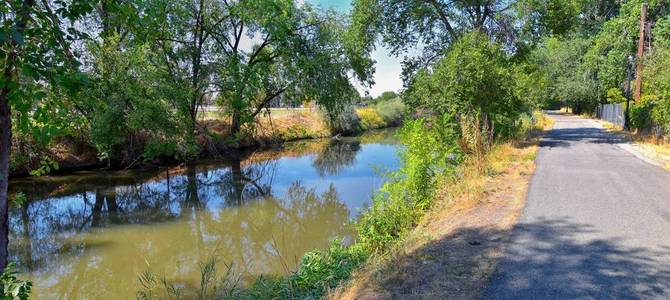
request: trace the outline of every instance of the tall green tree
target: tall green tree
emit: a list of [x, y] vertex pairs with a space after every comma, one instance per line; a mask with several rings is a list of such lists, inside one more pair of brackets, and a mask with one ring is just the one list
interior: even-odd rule
[[443, 57], [445, 50], [462, 36], [473, 30], [480, 31], [501, 42], [506, 43], [511, 42], [514, 35], [513, 14], [513, 5], [515, 1], [495, 0], [420, 0], [356, 0], [353, 5], [352, 20], [353, 26], [358, 29], [358, 38], [369, 43], [375, 43], [377, 34], [381, 35], [384, 44], [390, 48], [394, 55], [411, 54], [405, 60], [405, 77]]
[[489, 40], [487, 36], [476, 31], [464, 35], [445, 53], [445, 57], [430, 68], [420, 70], [405, 93], [405, 99], [411, 107], [426, 109], [440, 115], [446, 115], [455, 116], [462, 120], [466, 118], [474, 119], [481, 130], [492, 135], [494, 130], [500, 134], [511, 133], [519, 114], [527, 110], [528, 106], [518, 97], [514, 91], [515, 86], [511, 63], [499, 44]]
[[368, 79], [369, 67], [355, 68], [355, 63], [363, 60], [367, 53], [355, 51], [345, 43], [346, 25], [342, 17], [332, 12], [319, 13], [307, 5], [299, 5], [293, 0], [264, 1], [260, 0], [236, 1], [203, 0], [191, 1], [184, 0], [176, 1], [154, 0], [146, 7], [151, 9], [153, 17], [145, 19], [146, 36], [153, 38], [159, 46], [162, 62], [167, 68], [170, 78], [175, 84], [188, 88], [190, 95], [181, 109], [186, 110], [194, 123], [200, 106], [206, 97], [215, 97], [229, 116], [231, 131], [234, 135], [238, 134], [244, 125], [251, 125], [256, 116], [272, 101], [281, 97], [295, 101], [312, 100], [326, 109], [332, 115], [342, 108], [344, 103], [354, 100], [357, 96], [349, 78], [351, 74], [364, 81]]
[[[49, 96], [67, 89], [71, 90], [80, 85], [82, 77], [76, 70], [76, 58], [68, 44], [77, 37], [77, 29], [73, 26], [75, 21], [90, 11], [91, 7], [87, 1], [58, 1], [53, 3], [46, 1], [22, 0], [24, 1], [4, 1], [0, 3], [0, 66], [3, 75], [0, 81], [0, 269], [7, 265], [8, 225], [8, 199], [7, 194], [12, 137], [12, 131], [17, 130], [31, 133], [42, 138], [52, 136], [59, 125], [49, 120], [49, 115], [53, 113], [60, 114], [66, 113], [66, 107], [57, 107]], [[12, 124], [13, 117], [17, 120], [16, 124]]]

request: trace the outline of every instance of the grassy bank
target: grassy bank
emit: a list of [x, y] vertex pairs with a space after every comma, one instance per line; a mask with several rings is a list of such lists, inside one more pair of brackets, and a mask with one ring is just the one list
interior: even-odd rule
[[[298, 109], [275, 109], [259, 115], [253, 127], [245, 128], [244, 134], [239, 137], [230, 137], [229, 120], [221, 113], [214, 111], [203, 112], [203, 117], [198, 123], [195, 143], [198, 153], [195, 157], [170, 157], [162, 156], [149, 158], [144, 156], [142, 146], [129, 145], [119, 157], [125, 157], [119, 160], [107, 159], [84, 137], [75, 138], [67, 137], [56, 139], [47, 145], [40, 145], [33, 141], [18, 138], [13, 144], [14, 149], [11, 161], [11, 176], [43, 175], [55, 172], [63, 172], [104, 167], [116, 169], [125, 169], [170, 164], [192, 159], [214, 157], [236, 154], [241, 150], [279, 144], [291, 141], [329, 137], [340, 133], [324, 121], [322, 114], [316, 110]], [[404, 106], [398, 99], [397, 103], [384, 103], [356, 110], [351, 110], [352, 116], [348, 117], [350, 128], [345, 133], [355, 135], [367, 130], [398, 126], [404, 116]]]
[[[431, 250], [427, 245], [439, 241], [451, 242], [450, 232], [478, 226], [488, 226], [501, 232], [510, 229], [523, 202], [523, 198], [533, 167], [536, 149], [535, 136], [551, 122], [540, 114], [520, 119], [517, 138], [510, 141], [501, 141], [492, 146], [483, 158], [461, 152], [461, 140], [450, 122], [438, 119], [407, 121], [399, 132], [399, 138], [405, 146], [402, 150], [400, 168], [397, 172], [387, 174], [388, 180], [373, 198], [370, 205], [353, 224], [358, 233], [358, 239], [351, 244], [335, 239], [328, 249], [309, 252], [304, 255], [296, 271], [285, 277], [261, 277], [250, 285], [239, 286], [240, 278], [231, 266], [220, 272], [223, 276], [203, 275], [202, 288], [191, 291], [180, 290], [169, 282], [157, 280], [155, 274], [143, 275], [141, 295], [175, 298], [178, 293], [189, 293], [196, 297], [266, 299], [317, 299], [324, 296], [358, 298], [365, 296], [400, 296], [416, 282], [430, 277], [430, 272], [421, 277], [422, 269], [417, 266], [434, 265], [433, 272], [437, 272], [446, 262], [458, 267], [460, 261], [436, 260], [436, 254], [446, 249]], [[493, 255], [485, 258], [466, 257], [475, 271], [470, 277], [485, 276], [497, 257]], [[464, 257], [474, 253], [465, 247], [460, 253]], [[210, 268], [203, 268], [203, 274], [212, 273]], [[489, 265], [489, 269], [478, 268], [479, 264]], [[427, 288], [422, 294], [430, 295], [432, 290]], [[470, 280], [454, 275], [453, 279]], [[487, 218], [490, 213], [496, 217]], [[483, 241], [473, 240], [475, 244]]]
[[480, 297], [497, 260], [502, 254], [502, 248], [519, 216], [525, 202], [525, 195], [533, 171], [537, 144], [533, 141], [509, 142], [495, 145], [490, 153], [486, 155], [485, 171], [481, 172], [475, 164], [467, 163], [458, 168], [458, 176], [447, 179], [438, 189], [433, 206], [421, 220], [419, 224], [385, 254], [373, 258], [359, 271], [353, 275], [353, 279], [346, 285], [334, 291], [329, 297], [336, 299], [394, 299], [411, 297], [445, 299], [475, 299]]

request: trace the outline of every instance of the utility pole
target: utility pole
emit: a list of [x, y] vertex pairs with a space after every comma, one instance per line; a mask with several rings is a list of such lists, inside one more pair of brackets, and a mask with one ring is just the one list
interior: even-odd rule
[[632, 90], [631, 88], [632, 74], [632, 69], [635, 62], [635, 58], [631, 55], [629, 55], [626, 64], [627, 76], [625, 92], [626, 100], [626, 105], [624, 115], [624, 129], [628, 131], [631, 129], [630, 122], [630, 106]]
[[635, 88], [634, 99], [637, 104], [640, 100], [641, 96], [641, 92], [643, 61], [644, 49], [646, 26], [647, 4], [643, 3], [641, 7], [640, 26], [637, 54], [637, 60], [636, 75]]

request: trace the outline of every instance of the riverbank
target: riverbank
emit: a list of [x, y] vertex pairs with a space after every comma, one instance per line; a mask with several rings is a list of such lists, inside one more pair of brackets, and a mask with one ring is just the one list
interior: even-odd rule
[[[468, 281], [467, 286], [473, 286], [485, 281], [500, 254], [500, 250], [523, 205], [524, 195], [531, 175], [540, 132], [551, 125], [549, 120], [541, 114], [522, 117], [518, 132], [518, 138], [496, 144], [480, 159], [460, 152], [457, 139], [450, 135], [449, 123], [431, 122], [421, 119], [406, 122], [397, 135], [403, 145], [399, 170], [385, 175], [389, 179], [372, 198], [371, 202], [352, 224], [357, 234], [355, 241], [334, 240], [327, 249], [311, 251], [304, 254], [297, 268], [284, 277], [263, 276], [246, 285], [225, 285], [204, 295], [228, 295], [223, 297], [263, 299], [325, 298], [389, 298], [418, 295], [450, 296], [442, 291], [446, 284], [458, 291], [459, 280]], [[160, 293], [170, 298], [169, 291], [174, 287], [156, 285], [139, 291], [146, 294]], [[480, 227], [498, 234], [489, 239], [469, 231]], [[225, 272], [223, 282], [240, 283], [229, 270]], [[480, 252], [468, 248], [483, 245]], [[464, 269], [469, 269], [470, 275], [463, 276]], [[443, 273], [445, 268], [450, 269], [445, 278]], [[148, 278], [140, 278], [141, 283]]]
[[329, 296], [336, 299], [393, 299], [410, 297], [448, 299], [475, 299], [480, 297], [487, 281], [502, 253], [502, 249], [519, 217], [525, 203], [525, 197], [535, 166], [534, 162], [542, 132], [551, 129], [554, 121], [545, 117], [534, 125], [534, 129], [526, 133], [519, 140], [495, 145], [486, 156], [484, 171], [475, 164], [465, 164], [459, 167], [458, 177], [452, 178], [438, 188], [433, 209], [427, 212], [415, 228], [385, 255], [376, 257], [354, 274], [350, 282], [334, 291]]
[[284, 143], [305, 140], [326, 138], [344, 135], [359, 135], [365, 131], [399, 126], [404, 116], [404, 106], [398, 104], [391, 111], [383, 106], [373, 106], [352, 111], [353, 115], [350, 129], [343, 133], [333, 130], [317, 110], [294, 110], [288, 109], [260, 115], [254, 127], [248, 129], [242, 137], [233, 139], [230, 135], [229, 121], [221, 113], [209, 112], [198, 122], [194, 141], [199, 150], [195, 157], [156, 157], [146, 160], [139, 151], [132, 160], [118, 161], [102, 158], [99, 152], [86, 138], [69, 136], [58, 138], [43, 148], [31, 141], [19, 140], [14, 141], [9, 175], [14, 178], [32, 175], [60, 174], [76, 171], [102, 169], [120, 170], [150, 168], [175, 165], [186, 162], [199, 159], [230, 157], [242, 157], [250, 151], [275, 147]]
[[373, 261], [355, 275], [349, 285], [334, 293], [333, 299], [392, 299], [412, 297], [421, 297], [448, 299], [478, 299], [502, 252], [502, 248], [519, 216], [525, 202], [525, 195], [534, 167], [534, 160], [537, 149], [537, 143], [525, 143], [518, 145], [508, 144], [497, 145], [487, 157], [487, 171], [483, 175], [472, 166], [463, 166], [461, 171], [464, 175], [461, 179], [452, 181], [441, 188], [436, 205], [398, 246], [393, 248], [390, 253]]
[[397, 169], [397, 144], [395, 128], [365, 132], [359, 136], [297, 141], [250, 153], [241, 160], [203, 160], [183, 166], [145, 170], [105, 171], [81, 171], [62, 176], [29, 177], [11, 181], [12, 192], [22, 192], [25, 200], [21, 206], [10, 207], [10, 257], [24, 278], [33, 282], [33, 297], [40, 299], [59, 299], [65, 297], [96, 299], [134, 298], [140, 287], [137, 276], [148, 271], [156, 272], [183, 290], [182, 298], [198, 298], [191, 295], [200, 284], [200, 265], [217, 258], [218, 275], [223, 276], [227, 266], [233, 266], [234, 276], [246, 286], [259, 277], [288, 275], [297, 267], [303, 254], [314, 249], [327, 249], [331, 240], [337, 237], [351, 240], [356, 237], [347, 223], [358, 215], [366, 203], [385, 180], [374, 166], [379, 166], [390, 171]]

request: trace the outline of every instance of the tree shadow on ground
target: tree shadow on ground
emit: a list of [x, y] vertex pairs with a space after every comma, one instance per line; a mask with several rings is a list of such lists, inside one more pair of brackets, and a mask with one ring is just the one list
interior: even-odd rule
[[603, 129], [597, 128], [579, 127], [581, 128], [571, 128], [553, 129], [547, 132], [540, 144], [543, 147], [570, 147], [572, 144], [580, 142], [599, 144], [615, 144], [624, 143], [629, 140], [623, 135], [614, 134]]
[[[667, 298], [670, 294], [670, 249], [653, 250], [642, 247], [633, 248], [625, 246], [617, 239], [596, 239], [590, 240], [583, 238], [596, 231], [591, 226], [572, 222], [567, 219], [543, 219], [535, 222], [517, 224], [512, 235], [516, 244], [505, 245], [511, 235], [509, 230], [473, 227], [461, 229], [394, 260], [385, 267], [385, 278], [376, 278], [385, 292], [379, 298], [438, 298], [461, 299], [485, 298], [491, 299], [559, 298], [563, 299], [584, 298], [610, 299]], [[489, 276], [494, 269], [496, 260], [502, 256], [504, 245], [506, 249], [489, 283]]]

